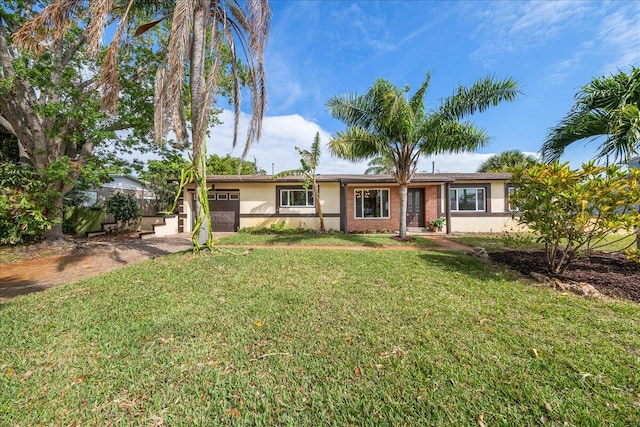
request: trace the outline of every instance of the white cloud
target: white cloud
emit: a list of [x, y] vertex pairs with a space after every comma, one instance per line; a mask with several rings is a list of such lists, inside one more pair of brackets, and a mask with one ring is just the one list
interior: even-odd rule
[[490, 3], [489, 9], [474, 13], [478, 23], [473, 34], [480, 44], [470, 55], [471, 59], [489, 64], [495, 61], [497, 56], [507, 53], [523, 52], [546, 43], [571, 27], [579, 26], [582, 18], [592, 12], [589, 3], [573, 1], [555, 1], [543, 2], [536, 1], [532, 2], [504, 2]]
[[605, 66], [604, 72], [616, 72], [618, 68], [625, 68], [631, 65], [637, 65], [640, 61], [640, 26], [637, 25], [640, 18], [640, 5], [637, 3], [629, 3], [629, 5], [611, 14], [604, 17], [600, 24], [599, 38], [602, 40], [602, 47], [604, 51], [612, 53], [615, 57], [610, 63]]
[[[269, 173], [290, 169], [297, 169], [299, 165], [299, 157], [294, 147], [309, 148], [317, 131], [320, 132], [320, 137], [323, 144], [323, 151], [318, 172], [322, 174], [362, 174], [367, 167], [367, 162], [353, 163], [331, 157], [326, 144], [331, 136], [327, 131], [322, 129], [318, 124], [299, 115], [295, 115], [269, 116], [265, 117], [263, 123], [263, 133], [261, 141], [253, 145], [248, 152], [247, 159], [251, 161], [256, 160], [260, 168], [264, 169]], [[475, 172], [481, 163], [496, 153], [464, 153], [452, 155], [442, 155], [419, 159], [418, 171], [431, 173], [433, 160], [436, 172]], [[208, 153], [223, 155], [229, 153], [235, 156], [240, 156], [244, 147], [245, 130], [249, 115], [243, 114], [241, 118], [241, 130], [236, 148], [232, 149], [232, 113], [226, 109], [220, 118], [224, 123], [211, 129], [211, 136], [208, 143]]]
[[[326, 145], [332, 136], [316, 123], [297, 114], [292, 115], [266, 116], [263, 121], [261, 140], [250, 147], [245, 160], [254, 161], [269, 174], [301, 167], [295, 146], [305, 149], [310, 147], [317, 131], [319, 132], [322, 144], [322, 152], [318, 174], [363, 174], [367, 167], [367, 162], [354, 163], [332, 157]], [[210, 135], [207, 139], [207, 154], [230, 155], [240, 157], [244, 149], [247, 126], [250, 116], [244, 113], [241, 115], [237, 145], [233, 148], [233, 112], [224, 109], [219, 118], [223, 123], [210, 129]], [[460, 154], [442, 155], [420, 158], [417, 171], [424, 173], [448, 173], [455, 172], [468, 173], [475, 172], [480, 164], [496, 153], [462, 153]], [[158, 159], [158, 155], [135, 153], [131, 156], [145, 162], [150, 159]], [[537, 154], [526, 152], [525, 154]]]
[[[319, 132], [323, 147], [323, 151], [318, 171], [323, 174], [334, 173], [361, 173], [366, 167], [352, 164], [343, 160], [331, 158], [328, 149], [324, 147], [330, 138], [330, 134], [313, 121], [308, 120], [297, 114], [292, 115], [266, 116], [263, 121], [262, 138], [258, 143], [254, 143], [248, 152], [247, 160], [256, 160], [259, 167], [270, 173], [299, 168], [299, 156], [295, 149], [296, 146], [305, 149], [310, 147], [314, 139], [316, 132]], [[237, 146], [232, 148], [233, 134], [233, 117], [230, 111], [224, 110], [220, 118], [224, 123], [211, 129], [211, 134], [207, 146], [208, 153], [223, 155], [229, 153], [234, 156], [241, 156], [246, 136], [246, 128], [250, 115], [242, 114], [240, 122], [240, 129]]]

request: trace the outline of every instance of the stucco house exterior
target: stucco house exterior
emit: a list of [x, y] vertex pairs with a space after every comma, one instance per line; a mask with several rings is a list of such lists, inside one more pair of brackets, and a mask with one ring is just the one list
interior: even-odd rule
[[[416, 174], [408, 190], [407, 223], [409, 230], [422, 230], [428, 227], [432, 220], [439, 217], [446, 217], [446, 232], [500, 232], [518, 229], [517, 222], [511, 218], [511, 211], [508, 200], [510, 191], [510, 173], [434, 173], [430, 174]], [[219, 175], [207, 177], [209, 203], [214, 231], [234, 231], [244, 227], [266, 226], [284, 221], [289, 228], [319, 229], [319, 221], [315, 211], [312, 190], [303, 188], [304, 178], [300, 176], [285, 177], [276, 179], [263, 175]], [[381, 231], [397, 231], [399, 224], [399, 188], [392, 175], [355, 175], [318, 175], [319, 191], [326, 228], [342, 231], [346, 233]], [[195, 221], [195, 183], [184, 188], [180, 205], [179, 216], [180, 232], [192, 231]]]

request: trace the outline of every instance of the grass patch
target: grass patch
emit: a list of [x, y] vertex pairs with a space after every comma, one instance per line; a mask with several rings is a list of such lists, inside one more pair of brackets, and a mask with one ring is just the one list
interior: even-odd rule
[[377, 425], [478, 425], [480, 419], [487, 425], [640, 425], [640, 305], [624, 302], [590, 301], [523, 284], [473, 258], [451, 253], [420, 251], [340, 251], [264, 248], [241, 257], [229, 254], [179, 254], [158, 258], [91, 279], [11, 300], [0, 308], [0, 425]]
[[[509, 249], [544, 249], [544, 244], [536, 242], [536, 235], [529, 233], [488, 234], [479, 234], [469, 233], [469, 234], [450, 236], [449, 239], [466, 245], [485, 248], [488, 252]], [[606, 236], [602, 243], [599, 243], [595, 249], [600, 251], [609, 252], [621, 251], [634, 243], [635, 235], [630, 234], [628, 235], [612, 235]]]
[[394, 238], [396, 235], [388, 234], [365, 234], [321, 233], [278, 234], [259, 234], [237, 233], [236, 234], [217, 239], [217, 243], [223, 245], [297, 245], [324, 246], [362, 246], [371, 247], [402, 246], [415, 246], [426, 247], [435, 246], [436, 244], [426, 238], [418, 236], [410, 236], [410, 240], [406, 241], [400, 241]]

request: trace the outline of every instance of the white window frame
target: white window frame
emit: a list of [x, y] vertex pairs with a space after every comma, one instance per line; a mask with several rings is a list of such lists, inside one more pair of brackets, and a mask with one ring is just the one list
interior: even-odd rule
[[[451, 203], [451, 212], [487, 212], [487, 189], [484, 187], [471, 187], [460, 187], [450, 188], [450, 192], [454, 190], [456, 194], [455, 201], [455, 206], [450, 193], [449, 196]], [[460, 210], [458, 202], [459, 200], [459, 191], [464, 191], [467, 190], [474, 190], [476, 195], [475, 200], [476, 209], [468, 209]], [[482, 191], [482, 199], [484, 207], [483, 209], [478, 209], [478, 203], [479, 199], [478, 194], [479, 191]]]
[[[280, 188], [280, 197], [279, 204], [281, 208], [315, 208], [315, 203], [312, 189], [296, 188]], [[289, 202], [292, 200], [291, 195], [292, 192], [306, 192], [305, 201], [305, 205], [291, 205]], [[286, 191], [287, 195], [287, 204], [284, 204], [284, 199], [283, 195]]]
[[239, 193], [229, 193], [229, 200], [239, 200], [240, 198]]
[[217, 193], [217, 200], [228, 200], [228, 194], [226, 193]]
[[[391, 217], [390, 194], [390, 190], [387, 188], [355, 188], [353, 194], [354, 194], [353, 198], [354, 202], [353, 210], [354, 214], [354, 219], [362, 220], [373, 219], [388, 219]], [[381, 214], [383, 214], [386, 209], [387, 216], [364, 216], [365, 209], [364, 208], [364, 191], [381, 191], [381, 203], [384, 203], [385, 198], [382, 194], [386, 191], [386, 207], [381, 205]], [[357, 216], [358, 210], [356, 204], [359, 200], [362, 205], [361, 210], [363, 216]], [[358, 200], [357, 193], [359, 192], [363, 192], [362, 196]]]

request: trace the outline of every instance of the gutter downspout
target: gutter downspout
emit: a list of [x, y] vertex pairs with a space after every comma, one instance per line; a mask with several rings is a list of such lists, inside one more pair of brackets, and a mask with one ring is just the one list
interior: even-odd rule
[[340, 229], [344, 234], [348, 233], [347, 227], [347, 223], [346, 216], [347, 218], [346, 209], [346, 184], [340, 179], [340, 209], [339, 207], [340, 213]]

